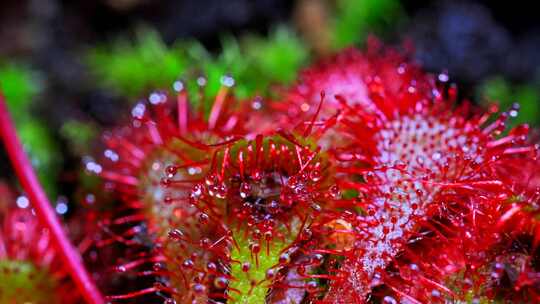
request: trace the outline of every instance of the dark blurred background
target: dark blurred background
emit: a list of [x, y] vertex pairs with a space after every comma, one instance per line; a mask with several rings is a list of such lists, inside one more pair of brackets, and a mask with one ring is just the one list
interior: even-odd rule
[[[59, 78], [77, 79], [77, 60], [73, 58], [75, 53], [82, 48], [115, 38], [120, 35], [131, 35], [136, 25], [147, 24], [156, 29], [168, 44], [183, 38], [195, 38], [211, 49], [219, 48], [219, 36], [225, 32], [239, 35], [247, 31], [265, 34], [272, 25], [290, 20], [301, 1], [271, 0], [233, 0], [163, 1], [129, 0], [73, 1], [3, 0], [0, 6], [0, 58], [26, 58], [54, 79]], [[432, 70], [447, 69], [460, 80], [474, 83], [494, 73], [501, 73], [517, 81], [526, 81], [535, 76], [540, 57], [537, 51], [540, 44], [540, 20], [537, 16], [534, 2], [522, 1], [512, 2], [500, 1], [413, 1], [399, 1], [408, 18], [406, 23], [389, 30], [394, 38], [411, 37], [418, 49], [418, 57]]]

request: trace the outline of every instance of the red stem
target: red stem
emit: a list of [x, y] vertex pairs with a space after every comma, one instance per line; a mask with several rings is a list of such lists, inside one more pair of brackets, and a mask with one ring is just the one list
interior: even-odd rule
[[100, 293], [83, 265], [81, 257], [71, 244], [62, 228], [61, 224], [54, 211], [42, 187], [39, 182], [35, 173], [19, 139], [5, 103], [4, 98], [0, 91], [0, 134], [6, 150], [22, 186], [26, 192], [39, 219], [51, 232], [52, 238], [68, 271], [84, 298], [88, 303], [99, 304], [103, 304], [104, 301]]

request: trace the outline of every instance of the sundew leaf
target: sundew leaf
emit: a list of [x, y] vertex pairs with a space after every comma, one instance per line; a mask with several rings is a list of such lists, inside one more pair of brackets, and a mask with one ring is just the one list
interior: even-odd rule
[[0, 260], [0, 303], [40, 303], [45, 302], [54, 303], [58, 303], [58, 299], [55, 292], [56, 283], [52, 276], [46, 271], [38, 268], [33, 264], [21, 261], [5, 260]]
[[[268, 271], [278, 264], [281, 251], [286, 248], [289, 243], [278, 240], [274, 240], [271, 245], [266, 255], [266, 246], [257, 261], [254, 260], [253, 255], [249, 248], [249, 245], [241, 236], [237, 238], [238, 246], [232, 249], [232, 259], [236, 261], [240, 261], [240, 263], [233, 263], [231, 266], [231, 276], [235, 279], [230, 282], [232, 288], [239, 291], [239, 294], [233, 293], [229, 294], [232, 298], [231, 302], [240, 304], [247, 303], [264, 303], [270, 286], [271, 282], [264, 282]], [[247, 262], [252, 265], [249, 273], [242, 271], [242, 265]], [[252, 282], [256, 282], [260, 284], [253, 286]]]

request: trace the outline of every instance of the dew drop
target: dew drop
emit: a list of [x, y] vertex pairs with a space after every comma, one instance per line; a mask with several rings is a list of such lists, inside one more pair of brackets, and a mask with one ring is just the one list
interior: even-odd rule
[[186, 259], [182, 264], [183, 267], [187, 269], [189, 269], [193, 268], [194, 264], [194, 262], [190, 259]]
[[183, 233], [180, 229], [173, 229], [169, 231], [168, 236], [171, 239], [177, 241], [181, 240], [184, 234]]
[[256, 243], [253, 243], [249, 245], [250, 249], [254, 254], [258, 254], [259, 253], [261, 249], [260, 245]]
[[310, 172], [310, 179], [314, 182], [318, 182], [320, 179], [321, 181], [322, 175], [320, 170], [314, 170]]
[[323, 260], [324, 260], [324, 256], [321, 254], [317, 253], [316, 255], [315, 253], [311, 259], [313, 261], [311, 262], [312, 264], [317, 266], [318, 265], [322, 264]]
[[199, 85], [201, 87], [205, 86], [207, 83], [207, 79], [203, 76], [201, 76], [197, 78], [197, 85]]
[[333, 185], [329, 190], [330, 197], [334, 199], [338, 199], [341, 195], [339, 187], [337, 185]]
[[306, 288], [306, 290], [310, 293], [316, 292], [318, 289], [318, 283], [315, 281], [310, 281], [305, 284]]
[[165, 94], [158, 92], [154, 92], [152, 93], [151, 93], [148, 99], [149, 100], [151, 104], [155, 105], [160, 104], [166, 102], [167, 98]]
[[279, 203], [277, 201], [273, 200], [267, 205], [267, 211], [271, 214], [275, 214], [279, 212]]
[[217, 176], [215, 174], [211, 174], [209, 175], [205, 178], [205, 182], [208, 186], [216, 184], [218, 180]]
[[217, 185], [215, 191], [215, 196], [220, 199], [224, 199], [227, 195], [228, 189], [227, 191], [227, 187], [224, 183], [220, 183], [222, 184]]
[[167, 166], [165, 170], [168, 178], [171, 178], [175, 176], [178, 170], [178, 168], [176, 166], [172, 165], [168, 166]]
[[214, 281], [214, 286], [218, 289], [225, 289], [227, 287], [228, 283], [228, 279], [226, 277], [220, 276], [218, 277], [216, 277]]
[[240, 189], [239, 191], [240, 197], [244, 199], [251, 195], [251, 187], [249, 183], [244, 182], [240, 185]]
[[216, 264], [212, 262], [208, 262], [206, 267], [208, 271], [213, 272], [217, 271], [217, 266]]
[[170, 186], [171, 182], [172, 181], [168, 178], [165, 177], [161, 179], [160, 184], [164, 187], [166, 188]]
[[273, 269], [268, 269], [266, 273], [266, 278], [271, 280], [272, 279], [275, 277], [276, 273], [277, 272]]
[[139, 103], [135, 105], [132, 110], [131, 113], [134, 118], [138, 118], [139, 119], [143, 117], [146, 109], [146, 107], [143, 103]]
[[154, 263], [153, 268], [153, 270], [157, 272], [160, 271], [164, 270], [165, 269], [165, 265], [162, 263], [156, 262], [158, 263]]
[[311, 239], [311, 238], [313, 234], [311, 230], [309, 229], [305, 229], [301, 234], [300, 238], [304, 240], [308, 240]]
[[206, 287], [204, 285], [200, 284], [194, 284], [192, 290], [193, 288], [193, 292], [198, 295], [203, 295], [206, 291]]
[[312, 202], [311, 207], [315, 212], [321, 212], [322, 208], [319, 204], [313, 203]]
[[282, 253], [279, 258], [279, 263], [282, 264], [286, 264], [290, 262], [290, 255], [286, 252], [284, 253]]
[[262, 107], [262, 98], [260, 96], [256, 96], [258, 97], [255, 97], [251, 104], [251, 107], [255, 110], [260, 110]]
[[438, 75], [438, 80], [441, 82], [446, 82], [450, 79], [449, 78], [448, 74], [444, 73], [442, 73]]
[[231, 87], [234, 86], [235, 82], [234, 78], [232, 76], [228, 75], [223, 75], [220, 80], [221, 84], [227, 87]]
[[199, 221], [201, 224], [205, 224], [208, 223], [209, 219], [209, 216], [205, 213], [200, 213], [198, 217]]
[[518, 116], [518, 111], [517, 111], [513, 109], [509, 111], [509, 116], [514, 118]]
[[118, 272], [126, 272], [127, 270], [128, 269], [124, 266], [117, 266], [116, 269]]
[[185, 86], [183, 82], [179, 80], [178, 80], [173, 83], [173, 87], [174, 91], [179, 92], [183, 91]]
[[208, 238], [202, 238], [199, 242], [199, 243], [202, 248], [207, 249], [211, 246], [211, 240]]
[[203, 186], [200, 184], [196, 184], [193, 188], [190, 195], [191, 197], [191, 198], [195, 199], [199, 198], [202, 194]]
[[166, 299], [165, 300], [163, 303], [164, 304], [177, 304], [177, 303], [174, 299], [170, 298]]

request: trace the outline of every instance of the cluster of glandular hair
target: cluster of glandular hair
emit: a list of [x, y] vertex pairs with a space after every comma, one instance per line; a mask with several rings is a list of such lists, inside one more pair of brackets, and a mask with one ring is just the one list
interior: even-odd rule
[[424, 73], [397, 51], [371, 45], [366, 55], [352, 48], [303, 72], [298, 84], [278, 92], [282, 99], [265, 105], [260, 97], [248, 102], [234, 100], [223, 86], [208, 116], [188, 102], [183, 90], [175, 98], [154, 92], [147, 103], [136, 104], [131, 124], [106, 136], [105, 162], [87, 164], [87, 168], [101, 174], [109, 188], [118, 192], [128, 211], [108, 224], [109, 239], [142, 249], [129, 262], [115, 266], [121, 272], [154, 277], [157, 283], [145, 289], [111, 296], [111, 300], [133, 299], [148, 293], [158, 293], [166, 303], [435, 303], [461, 302], [482, 303], [494, 300], [532, 302], [540, 300], [538, 197], [537, 149], [528, 138], [528, 126], [506, 130], [505, 122], [518, 114], [516, 106], [499, 115], [494, 107], [486, 112], [466, 102], [455, 102], [456, 91], [444, 73], [434, 77]]
[[78, 303], [81, 299], [77, 292], [65, 292], [76, 289], [59, 257], [57, 250], [49, 236], [49, 232], [41, 226], [30, 207], [26, 197], [20, 195], [16, 200], [9, 188], [0, 183], [0, 208], [3, 212], [0, 218], [0, 303]]

